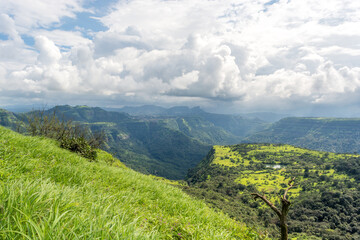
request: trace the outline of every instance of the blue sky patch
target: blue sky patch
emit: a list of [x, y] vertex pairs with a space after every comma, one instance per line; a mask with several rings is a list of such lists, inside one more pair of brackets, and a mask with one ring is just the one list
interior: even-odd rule
[[9, 38], [7, 34], [4, 34], [0, 32], [0, 40], [8, 40]]
[[107, 29], [99, 20], [92, 18], [95, 17], [93, 14], [85, 12], [82, 13], [78, 13], [76, 19], [67, 17], [62, 20], [62, 25], [58, 28], [56, 29], [59, 29], [67, 31], [77, 31], [80, 29], [78, 28], [83, 29], [86, 31], [98, 32], [107, 30]]
[[26, 45], [30, 46], [34, 46], [35, 42], [34, 38], [31, 36], [25, 35], [21, 35], [21, 37]]
[[109, 8], [109, 7], [117, 2], [118, 1], [110, 0], [93, 0], [95, 1], [90, 1], [86, 3], [85, 3], [84, 7], [87, 8], [92, 9], [95, 11], [96, 15], [100, 16], [104, 16], [104, 15], [108, 14]]
[[264, 4], [265, 6], [269, 6], [279, 2], [281, 0], [272, 0]]

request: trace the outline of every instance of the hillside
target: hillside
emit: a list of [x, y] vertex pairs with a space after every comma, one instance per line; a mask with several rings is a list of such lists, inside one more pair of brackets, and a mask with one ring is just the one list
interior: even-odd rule
[[279, 205], [279, 197], [286, 187], [288, 182], [292, 177], [296, 177], [296, 187], [290, 190], [289, 195], [292, 203], [289, 214], [289, 228], [290, 236], [295, 239], [360, 239], [360, 233], [360, 181], [360, 155], [340, 154], [307, 150], [288, 145], [274, 144], [241, 144], [229, 146], [214, 146], [205, 159], [189, 173], [187, 180], [191, 187], [184, 187], [185, 191], [201, 199], [205, 199], [210, 204], [223, 210], [233, 217], [245, 220], [248, 224], [261, 225], [271, 233], [273, 237], [277, 237], [277, 218], [271, 210], [261, 202], [253, 199], [250, 194], [255, 192], [264, 193], [272, 201]]
[[21, 125], [21, 120], [19, 120], [19, 116], [13, 113], [3, 109], [0, 109], [0, 125], [5, 126], [10, 128], [15, 129], [19, 128]]
[[265, 130], [254, 134], [246, 138], [243, 142], [264, 143], [282, 143], [289, 144], [316, 150], [343, 153], [349, 153], [360, 152], [360, 119], [323, 118], [285, 118], [275, 123]]
[[59, 148], [56, 141], [38, 137], [26, 137], [0, 126], [0, 239], [259, 239], [258, 234], [245, 226], [227, 217], [223, 214], [210, 209], [201, 201], [193, 200], [179, 189], [157, 180], [150, 176], [146, 176], [124, 167], [121, 163], [105, 152], [99, 152], [99, 162], [91, 162], [73, 153]]

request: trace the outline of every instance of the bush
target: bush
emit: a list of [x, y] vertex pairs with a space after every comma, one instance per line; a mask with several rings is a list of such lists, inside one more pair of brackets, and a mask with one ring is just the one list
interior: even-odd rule
[[105, 134], [102, 132], [97, 133], [93, 133], [89, 128], [83, 125], [74, 125], [71, 120], [65, 121], [58, 118], [55, 111], [48, 113], [43, 110], [41, 111], [35, 111], [31, 112], [28, 116], [28, 132], [33, 136], [44, 136], [50, 138], [55, 139], [59, 141], [62, 148], [78, 153], [82, 156], [91, 160], [96, 160], [97, 155], [95, 149], [100, 147], [105, 141]]
[[84, 138], [80, 137], [74, 137], [70, 138], [65, 138], [61, 139], [60, 143], [60, 147], [67, 149], [74, 152], [78, 153], [82, 156], [91, 160], [96, 160], [97, 154], [96, 152], [89, 144]]

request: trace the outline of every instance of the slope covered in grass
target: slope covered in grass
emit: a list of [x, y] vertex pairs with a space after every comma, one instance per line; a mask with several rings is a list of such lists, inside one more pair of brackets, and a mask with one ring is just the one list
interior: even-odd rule
[[75, 154], [59, 148], [56, 141], [37, 137], [25, 137], [0, 126], [0, 239], [7, 239], [260, 239], [257, 234], [243, 225], [227, 217], [223, 214], [209, 209], [203, 202], [192, 199], [180, 190], [162, 182], [128, 169], [104, 152], [99, 153], [100, 159], [98, 163], [90, 162]]

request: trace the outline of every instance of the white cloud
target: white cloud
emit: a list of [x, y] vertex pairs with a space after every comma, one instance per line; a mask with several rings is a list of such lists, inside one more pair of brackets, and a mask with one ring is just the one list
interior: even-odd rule
[[35, 38], [35, 46], [40, 53], [39, 54], [38, 59], [39, 63], [43, 64], [44, 65], [52, 65], [58, 63], [61, 58], [61, 54], [59, 48], [52, 41], [47, 38], [43, 36], [39, 36]]
[[55, 44], [61, 48], [64, 48], [65, 52], [69, 47], [75, 47], [85, 45], [90, 45], [93, 43], [90, 39], [83, 37], [81, 32], [70, 31], [58, 30], [47, 31], [42, 29], [43, 30], [38, 30], [31, 33], [30, 32], [31, 36], [35, 38], [39, 36], [45, 36], [49, 39], [53, 41]]
[[16, 24], [21, 32], [26, 32], [33, 28], [38, 27], [48, 27], [55, 23], [59, 23], [62, 17], [68, 17], [75, 18], [75, 12], [80, 12], [85, 10], [81, 6], [82, 0], [17, 0], [13, 0], [9, 1], [5, 0], [1, 0], [0, 3], [0, 12], [2, 12], [12, 16]]
[[[259, 109], [271, 106], [309, 106], [313, 104], [333, 104], [337, 101], [346, 101], [346, 95], [360, 93], [360, 31], [360, 3], [356, 1], [328, 0], [313, 1], [307, 0], [280, 1], [269, 6], [266, 0], [250, 1], [221, 0], [177, 1], [144, 0], [120, 1], [114, 5], [109, 14], [98, 18], [109, 30], [94, 34], [93, 40], [84, 38], [80, 32], [68, 31], [62, 29], [48, 30], [38, 28], [61, 23], [62, 16], [73, 17], [75, 12], [84, 11], [81, 1], [64, 0], [55, 2], [36, 0], [30, 8], [30, 2], [0, 2], [1, 18], [8, 24], [0, 24], [0, 30], [13, 38], [6, 41], [0, 41], [0, 53], [9, 55], [8, 47], [29, 55], [24, 62], [14, 57], [14, 62], [19, 61], [18, 69], [10, 68], [10, 61], [0, 57], [0, 64], [6, 71], [5, 78], [12, 82], [11, 89], [32, 92], [63, 92], [65, 96], [77, 96], [81, 99], [94, 94], [105, 102], [129, 101], [142, 102], [147, 101], [196, 102], [200, 104], [220, 102], [225, 105], [232, 101], [242, 107], [245, 103]], [[27, 32], [35, 36], [37, 52], [27, 49], [19, 39], [19, 34]], [[286, 100], [288, 104], [279, 104]], [[41, 10], [48, 6], [48, 11]]]
[[0, 32], [10, 36], [8, 37], [16, 42], [20, 42], [21, 44], [22, 40], [20, 36], [16, 28], [14, 20], [7, 15], [2, 13], [1, 15], [0, 13]]

